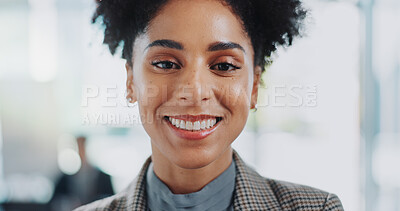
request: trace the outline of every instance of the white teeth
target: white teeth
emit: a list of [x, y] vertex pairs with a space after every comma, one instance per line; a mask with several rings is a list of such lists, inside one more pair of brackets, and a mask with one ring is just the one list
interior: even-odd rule
[[200, 130], [200, 123], [201, 122], [198, 121], [194, 122], [193, 130]]
[[187, 121], [186, 124], [186, 130], [192, 130], [193, 128], [193, 123], [189, 121]]
[[206, 128], [206, 121], [202, 121], [201, 124], [200, 128], [202, 129], [202, 130]]
[[180, 128], [185, 129], [186, 127], [185, 121], [183, 120], [181, 120], [180, 123]]
[[195, 131], [207, 129], [213, 127], [216, 123], [217, 122], [216, 118], [209, 119], [201, 121], [196, 121], [194, 122], [181, 120], [179, 119], [175, 119], [171, 117], [168, 117], [168, 119], [171, 123], [173, 125], [178, 128], [179, 128], [191, 131]]

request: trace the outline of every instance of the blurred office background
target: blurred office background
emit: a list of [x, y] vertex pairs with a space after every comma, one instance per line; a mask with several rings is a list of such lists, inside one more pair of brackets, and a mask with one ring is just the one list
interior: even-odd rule
[[[264, 176], [308, 185], [336, 193], [341, 199], [346, 210], [357, 211], [400, 211], [400, 23], [400, 0], [305, 0], [305, 4], [311, 11], [304, 38], [296, 40], [293, 47], [278, 50], [273, 63], [264, 76], [264, 86], [261, 90], [258, 111], [251, 114], [245, 130], [235, 142], [234, 147], [248, 163], [254, 167]], [[86, 136], [86, 154], [89, 164], [111, 176], [113, 191], [118, 192], [135, 177], [145, 159], [151, 154], [149, 139], [140, 124], [137, 114], [137, 106], [125, 104], [125, 77], [124, 61], [109, 54], [107, 48], [102, 45], [102, 32], [99, 26], [92, 26], [90, 20], [95, 7], [94, 1], [82, 0], [0, 0], [0, 210], [50, 210], [49, 202], [61, 175], [75, 175], [85, 166], [79, 155], [79, 146], [75, 140], [77, 136]]]

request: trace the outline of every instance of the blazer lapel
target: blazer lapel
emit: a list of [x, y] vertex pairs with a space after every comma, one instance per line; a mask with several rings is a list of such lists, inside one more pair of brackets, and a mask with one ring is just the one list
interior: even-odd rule
[[142, 167], [139, 174], [136, 179], [137, 180], [133, 182], [134, 185], [130, 188], [132, 193], [135, 193], [130, 198], [129, 196], [127, 200], [132, 200], [129, 202], [130, 201], [127, 202], [128, 206], [129, 207], [125, 210], [143, 211], [147, 211], [148, 210], [146, 197], [147, 197], [146, 192], [146, 173], [151, 162], [151, 155], [146, 161]]
[[239, 156], [236, 151], [233, 151], [233, 158], [236, 163], [236, 182], [234, 196], [234, 211], [247, 210], [280, 210], [280, 206], [274, 193], [269, 185], [263, 177], [262, 177], [256, 172], [245, 164]]

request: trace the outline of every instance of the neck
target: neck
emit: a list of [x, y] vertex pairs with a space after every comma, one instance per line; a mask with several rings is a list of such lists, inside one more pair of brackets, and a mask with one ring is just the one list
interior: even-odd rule
[[158, 178], [164, 183], [168, 186], [172, 193], [177, 194], [184, 194], [196, 192], [201, 190], [205, 186], [225, 171], [230, 165], [232, 161], [232, 150], [230, 147], [226, 150], [218, 157], [213, 161], [207, 165], [197, 168], [183, 168], [172, 162], [157, 149], [157, 147], [152, 146], [152, 155], [153, 169]]

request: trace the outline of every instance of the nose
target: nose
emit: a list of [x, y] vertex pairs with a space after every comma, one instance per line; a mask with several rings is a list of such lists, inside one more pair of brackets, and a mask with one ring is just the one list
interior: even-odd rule
[[176, 96], [179, 102], [185, 105], [190, 106], [190, 105], [197, 106], [201, 104], [209, 101], [211, 97], [211, 86], [208, 82], [207, 76], [207, 72], [203, 69], [202, 69], [200, 65], [194, 65], [189, 68], [184, 68], [179, 76], [177, 87], [177, 92]]

